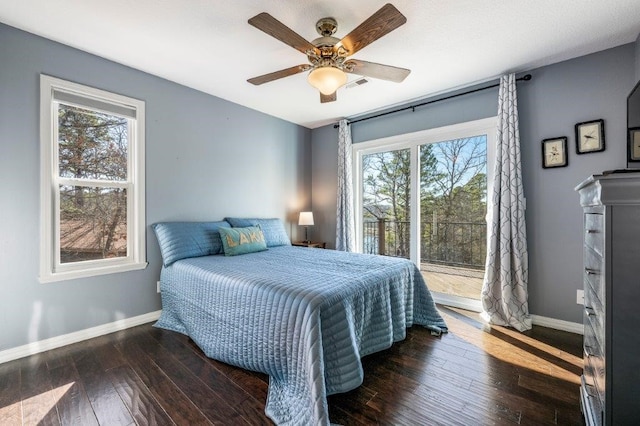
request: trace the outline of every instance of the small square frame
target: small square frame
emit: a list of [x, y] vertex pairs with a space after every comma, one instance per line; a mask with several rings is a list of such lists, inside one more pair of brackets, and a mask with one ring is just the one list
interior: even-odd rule
[[557, 137], [553, 138], [545, 139], [542, 142], [542, 167], [546, 169], [547, 168], [566, 167], [568, 164], [567, 141], [567, 137]]
[[[601, 119], [589, 121], [575, 124], [576, 148], [576, 154], [582, 154], [600, 152], [605, 150], [605, 143], [604, 120]], [[589, 136], [590, 139], [594, 139], [597, 143], [596, 147], [590, 148], [585, 147], [584, 143], [583, 132], [585, 129], [594, 125], [598, 127], [596, 133]]]
[[635, 162], [640, 162], [640, 126], [635, 128], [630, 128], [628, 132], [628, 161]]

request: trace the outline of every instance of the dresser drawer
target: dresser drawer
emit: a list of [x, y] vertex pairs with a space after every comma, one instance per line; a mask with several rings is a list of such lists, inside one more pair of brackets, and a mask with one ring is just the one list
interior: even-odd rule
[[602, 256], [589, 247], [585, 246], [584, 249], [584, 279], [586, 284], [587, 282], [593, 290], [595, 294], [603, 305], [606, 303], [605, 296], [605, 289], [604, 278], [605, 280], [604, 262]]
[[588, 320], [585, 324], [584, 347], [584, 373], [585, 383], [597, 391], [595, 392], [590, 392], [593, 397], [599, 398], [600, 405], [604, 405], [605, 391], [605, 362], [604, 353], [595, 335], [596, 333]]
[[604, 414], [603, 416], [604, 403], [601, 399], [594, 385], [586, 383], [585, 377], [583, 374], [581, 382], [582, 387], [581, 396], [582, 410], [585, 416], [586, 424], [590, 426], [602, 426], [604, 421]]
[[602, 214], [588, 213], [585, 216], [585, 236], [584, 238], [585, 246], [590, 247], [602, 256], [604, 253], [604, 217]]
[[605, 328], [605, 314], [603, 306], [595, 295], [593, 291], [589, 286], [585, 286], [584, 293], [585, 297], [584, 302], [584, 315], [585, 333], [590, 325], [593, 330], [593, 334], [599, 345], [601, 353], [604, 353], [605, 347], [605, 336], [604, 332]]

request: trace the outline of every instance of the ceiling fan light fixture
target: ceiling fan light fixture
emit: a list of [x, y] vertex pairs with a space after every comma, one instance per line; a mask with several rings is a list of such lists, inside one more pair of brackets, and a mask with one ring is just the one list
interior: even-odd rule
[[340, 87], [344, 85], [347, 81], [347, 77], [346, 73], [338, 68], [331, 66], [326, 66], [313, 69], [308, 76], [308, 80], [309, 84], [320, 91], [323, 95], [331, 95]]
[[333, 36], [337, 28], [337, 21], [330, 17], [320, 19], [315, 25], [320, 37], [310, 42], [266, 12], [262, 12], [248, 20], [249, 24], [302, 53], [307, 57], [308, 64], [302, 64], [248, 79], [249, 84], [259, 85], [310, 70], [308, 77], [308, 83], [319, 91], [321, 103], [333, 102], [337, 100], [337, 89], [347, 84], [347, 73], [401, 83], [410, 74], [410, 70], [382, 64], [347, 58], [407, 22], [407, 18], [391, 4], [387, 3], [340, 40]]

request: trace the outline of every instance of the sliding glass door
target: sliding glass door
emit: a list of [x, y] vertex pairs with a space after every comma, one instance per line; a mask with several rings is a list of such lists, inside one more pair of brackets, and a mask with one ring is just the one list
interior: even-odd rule
[[361, 188], [362, 192], [362, 249], [363, 253], [378, 254], [410, 258], [411, 183], [410, 162], [410, 149], [405, 149], [375, 152], [362, 156], [362, 169], [363, 183]]
[[430, 290], [448, 295], [479, 300], [482, 282], [486, 252], [486, 230], [487, 158], [486, 154], [487, 140], [486, 134], [424, 144], [419, 147], [421, 160], [420, 177], [420, 270], [427, 279]]
[[354, 144], [357, 227], [357, 239], [360, 250], [366, 253], [409, 258], [417, 264], [436, 300], [443, 303], [470, 308], [478, 308], [486, 253], [487, 180], [488, 170], [492, 170], [492, 151], [495, 129], [495, 118], [368, 142]]

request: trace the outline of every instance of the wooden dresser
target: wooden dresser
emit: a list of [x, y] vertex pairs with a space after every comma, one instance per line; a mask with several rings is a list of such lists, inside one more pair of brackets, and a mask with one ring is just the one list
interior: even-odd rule
[[640, 425], [640, 171], [631, 173], [621, 172], [591, 176], [576, 187], [584, 213], [584, 367], [581, 390], [581, 404], [587, 425]]

